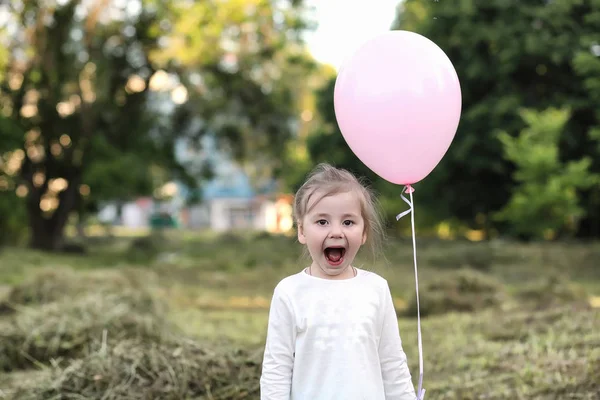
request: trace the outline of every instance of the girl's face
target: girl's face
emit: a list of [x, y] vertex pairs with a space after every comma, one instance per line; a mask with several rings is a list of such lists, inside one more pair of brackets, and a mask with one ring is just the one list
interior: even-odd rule
[[318, 191], [311, 197], [318, 201], [315, 205], [313, 200], [308, 202], [307, 207], [310, 211], [305, 215], [298, 227], [298, 238], [301, 243], [306, 245], [312, 258], [311, 273], [315, 276], [328, 279], [345, 279], [354, 275], [350, 267], [359, 249], [366, 241], [365, 227], [361, 212], [360, 202], [357, 194], [353, 191], [344, 192], [320, 198], [322, 194]]

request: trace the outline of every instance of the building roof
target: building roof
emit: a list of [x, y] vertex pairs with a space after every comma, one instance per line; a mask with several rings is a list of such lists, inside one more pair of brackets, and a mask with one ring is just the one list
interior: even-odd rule
[[236, 171], [236, 172], [223, 176], [216, 177], [202, 186], [202, 200], [210, 200], [220, 198], [235, 198], [250, 199], [254, 197], [255, 193], [247, 176], [241, 171]]

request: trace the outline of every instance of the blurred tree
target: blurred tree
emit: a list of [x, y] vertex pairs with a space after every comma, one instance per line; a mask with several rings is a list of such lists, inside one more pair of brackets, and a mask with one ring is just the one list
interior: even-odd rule
[[559, 141], [570, 116], [570, 111], [566, 109], [550, 109], [540, 112], [524, 109], [520, 114], [528, 126], [516, 138], [506, 132], [499, 133], [499, 139], [504, 147], [505, 157], [517, 166], [514, 177], [518, 184], [507, 204], [495, 217], [509, 221], [513, 233], [523, 238], [550, 239], [558, 238], [575, 233], [579, 220], [586, 214], [580, 205], [579, 190], [589, 188], [600, 183], [600, 175], [590, 173], [591, 158], [587, 157], [577, 161], [562, 162], [559, 158]]
[[304, 82], [303, 88], [299, 92], [301, 96], [301, 116], [298, 127], [298, 135], [288, 142], [287, 147], [282, 157], [282, 164], [279, 173], [285, 186], [282, 190], [295, 192], [303, 182], [307, 174], [314, 166], [314, 162], [309, 151], [308, 143], [315, 131], [330, 131], [330, 116], [321, 104], [332, 93], [323, 92], [323, 88], [331, 79], [335, 79], [335, 71], [330, 65], [321, 65], [312, 72], [309, 79]]
[[176, 129], [184, 133], [193, 143], [208, 133], [214, 133], [223, 149], [228, 150], [243, 167], [257, 185], [266, 184], [276, 174], [281, 173], [285, 161], [283, 156], [289, 141], [297, 135], [303, 98], [309, 90], [308, 82], [311, 75], [318, 72], [316, 63], [308, 53], [300, 35], [311, 26], [308, 11], [301, 1], [241, 0], [229, 0], [222, 2], [196, 2], [180, 5], [176, 10], [177, 17], [170, 32], [160, 50], [152, 53], [153, 60], [177, 72], [189, 95], [189, 100], [177, 110]]
[[[26, 211], [22, 200], [14, 190], [5, 190], [0, 187], [0, 215], [3, 215], [0, 219], [0, 246], [8, 244], [11, 245], [21, 245], [26, 243], [28, 231], [27, 226], [22, 223], [26, 216]], [[0, 185], [4, 185], [1, 181]]]
[[205, 169], [192, 170], [176, 158], [174, 148], [180, 137], [198, 139], [209, 130], [243, 161], [258, 154], [263, 166], [274, 163], [294, 131], [296, 108], [294, 89], [301, 85], [300, 76], [313, 66], [302, 49], [300, 34], [306, 27], [302, 1], [233, 0], [218, 2], [197, 2], [167, 1], [57, 0], [42, 3], [15, 1], [0, 5], [1, 27], [0, 75], [2, 114], [0, 129], [0, 168], [1, 190], [14, 190], [26, 199], [32, 248], [57, 250], [63, 245], [64, 229], [70, 214], [83, 209], [84, 200], [127, 199], [140, 194], [150, 194], [169, 180], [178, 179], [192, 186], [198, 181], [192, 172], [204, 173]]
[[[577, 0], [526, 2], [495, 0], [463, 0], [459, 2], [406, 0], [400, 6], [394, 28], [416, 31], [431, 39], [447, 53], [457, 70], [463, 93], [463, 114], [455, 140], [443, 160], [427, 179], [417, 186], [421, 200], [429, 202], [432, 210], [441, 205], [437, 210], [440, 218], [457, 217], [475, 227], [489, 230], [496, 224], [490, 217], [505, 206], [517, 183], [513, 180], [514, 160], [502, 158], [503, 146], [495, 132], [501, 130], [515, 136], [525, 127], [519, 111], [523, 107], [541, 111], [549, 107], [569, 107], [572, 115], [559, 139], [559, 159], [564, 162], [591, 158], [590, 171], [600, 172], [600, 150], [593, 138], [600, 136], [600, 115], [598, 107], [600, 96], [600, 43], [597, 36], [600, 23], [600, 0]], [[578, 236], [600, 236], [600, 189], [596, 186], [578, 190], [584, 215], [579, 225]]]

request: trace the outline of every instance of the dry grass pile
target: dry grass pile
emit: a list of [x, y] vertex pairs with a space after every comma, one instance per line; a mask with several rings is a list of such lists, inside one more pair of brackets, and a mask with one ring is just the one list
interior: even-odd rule
[[225, 400], [258, 398], [259, 390], [260, 364], [262, 352], [251, 353], [234, 349], [230, 346], [204, 346], [194, 341], [183, 338], [171, 338], [160, 343], [140, 340], [126, 340], [118, 342], [113, 346], [97, 343], [95, 351], [89, 353], [86, 357], [75, 360], [65, 367], [56, 366], [47, 370], [44, 376], [31, 382], [22, 382], [19, 389], [15, 392], [13, 398], [24, 400], [51, 399], [99, 399], [122, 400], [161, 399], [165, 400], [188, 399]]
[[217, 343], [203, 344], [183, 336], [169, 323], [166, 306], [157, 299], [145, 271], [141, 277], [131, 273], [78, 272], [46, 270], [11, 290], [8, 301], [14, 312], [0, 319], [0, 370], [17, 377], [11, 381], [8, 392], [3, 393], [11, 399], [202, 399], [244, 399], [258, 397], [262, 347], [255, 351], [239, 351], [230, 343]]
[[568, 278], [557, 275], [552, 275], [542, 280], [532, 283], [517, 292], [517, 297], [522, 305], [528, 306], [537, 309], [552, 308], [564, 304], [576, 303], [585, 304], [589, 301], [588, 299], [589, 295], [584, 288], [568, 280]]
[[3, 327], [0, 331], [0, 371], [12, 371], [46, 363], [54, 359], [76, 357], [84, 352], [93, 340], [101, 338], [105, 330], [111, 340], [119, 340], [129, 338], [146, 338], [150, 340], [159, 340], [165, 325], [166, 308], [150, 292], [124, 284], [120, 287], [109, 289], [114, 279], [110, 278], [103, 282], [99, 278], [87, 280], [85, 273], [69, 282], [61, 275], [55, 275], [56, 280], [48, 279], [49, 275], [44, 271], [43, 279], [39, 276], [15, 288], [9, 297], [12, 306], [16, 312], [3, 318]]
[[116, 293], [133, 289], [141, 289], [154, 285], [156, 278], [151, 274], [146, 273], [142, 275], [134, 270], [112, 270], [90, 271], [84, 273], [67, 268], [44, 268], [38, 270], [26, 280], [11, 288], [2, 308], [9, 310], [14, 309], [20, 305], [28, 305], [43, 304], [66, 299], [72, 299], [90, 293]]
[[[505, 299], [503, 285], [485, 273], [467, 269], [452, 272], [424, 286], [420, 293], [420, 310], [422, 316], [445, 314], [449, 312], [473, 312], [502, 305]], [[405, 312], [408, 316], [416, 316], [416, 299], [413, 299]]]
[[422, 257], [425, 264], [441, 269], [448, 269], [453, 270], [466, 268], [488, 272], [500, 258], [495, 248], [492, 244], [486, 242], [474, 243], [452, 243], [452, 245], [445, 243], [436, 243], [425, 244], [423, 247], [424, 252]]
[[[535, 311], [525, 309], [515, 309], [507, 311], [488, 310], [479, 313], [475, 316], [468, 314], [450, 314], [425, 321], [424, 334], [425, 362], [428, 394], [437, 400], [464, 400], [487, 399], [493, 400], [524, 399], [550, 400], [563, 399], [597, 400], [600, 396], [600, 313], [593, 309], [576, 305], [569, 305], [550, 309]], [[415, 356], [416, 345], [405, 339], [411, 371], [418, 371], [418, 360]]]

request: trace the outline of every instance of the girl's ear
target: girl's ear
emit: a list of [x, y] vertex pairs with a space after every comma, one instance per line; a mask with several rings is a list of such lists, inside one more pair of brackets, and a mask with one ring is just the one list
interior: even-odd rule
[[362, 240], [362, 244], [363, 246], [366, 242], [367, 238], [367, 232], [365, 232], [367, 231], [363, 232]]
[[299, 221], [298, 226], [298, 241], [302, 244], [306, 244], [306, 239], [304, 233], [302, 224]]

